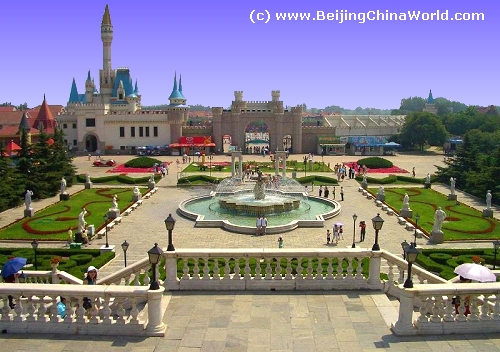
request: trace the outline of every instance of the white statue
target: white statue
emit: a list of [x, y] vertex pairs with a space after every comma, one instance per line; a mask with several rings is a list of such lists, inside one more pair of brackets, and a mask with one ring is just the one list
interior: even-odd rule
[[378, 189], [377, 197], [378, 196], [385, 196], [385, 191], [383, 186], [380, 186]]
[[141, 194], [139, 190], [138, 186], [134, 186], [133, 190], [133, 194], [135, 195], [139, 195]]
[[153, 173], [150, 177], [149, 182], [154, 182], [154, 175]]
[[66, 181], [64, 177], [62, 177], [60, 185], [60, 192], [61, 194], [65, 194], [66, 192], [66, 185], [67, 185]]
[[428, 173], [426, 177], [426, 184], [430, 184], [431, 182], [431, 177], [429, 173]]
[[79, 233], [83, 233], [85, 231], [86, 227], [87, 224], [85, 220], [85, 216], [87, 213], [86, 209], [84, 207], [79, 215], [78, 224], [78, 231]]
[[86, 175], [86, 181], [87, 185], [89, 183], [91, 183], [90, 176], [88, 172]]
[[455, 189], [456, 179], [452, 177], [450, 179], [450, 193], [451, 195], [455, 195]]
[[26, 210], [27, 210], [31, 209], [31, 205], [33, 192], [31, 190], [27, 190], [25, 194], [25, 200]]
[[362, 182], [367, 183], [367, 177], [366, 172], [364, 175], [363, 173], [363, 178]]
[[403, 206], [402, 210], [410, 210], [409, 203], [409, 197], [407, 193], [406, 192], [404, 198], [403, 202]]
[[117, 197], [115, 194], [112, 199], [112, 209], [118, 209]]
[[446, 214], [439, 206], [435, 213], [434, 220], [434, 224], [432, 232], [434, 233], [438, 233], [441, 232], [442, 225], [446, 217]]
[[491, 205], [492, 197], [491, 190], [488, 190], [486, 196], [486, 202], [487, 210], [491, 210]]

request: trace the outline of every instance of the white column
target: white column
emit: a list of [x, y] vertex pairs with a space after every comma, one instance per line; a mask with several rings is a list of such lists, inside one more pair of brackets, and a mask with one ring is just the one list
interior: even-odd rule
[[239, 156], [239, 175], [240, 179], [243, 179], [243, 158], [241, 154]]
[[162, 299], [164, 291], [164, 287], [160, 287], [160, 289], [156, 290], [148, 290], [148, 321], [147, 325], [146, 330], [148, 336], [164, 336], [166, 328], [166, 325], [162, 322], [163, 318]]
[[381, 286], [380, 276], [381, 256], [382, 252], [380, 251], [372, 251], [372, 255], [370, 259], [369, 268], [369, 277], [367, 281], [369, 285], [380, 286]]
[[413, 324], [413, 308], [414, 294], [413, 289], [405, 289], [401, 287], [400, 298], [400, 303], [398, 321], [394, 324], [392, 324], [391, 329], [396, 335], [415, 335], [419, 333], [415, 328]]
[[168, 291], [179, 290], [180, 288], [179, 282], [177, 276], [177, 258], [175, 252], [165, 252], [166, 259], [165, 264], [165, 270], [166, 276], [165, 280], [163, 284], [164, 288]]

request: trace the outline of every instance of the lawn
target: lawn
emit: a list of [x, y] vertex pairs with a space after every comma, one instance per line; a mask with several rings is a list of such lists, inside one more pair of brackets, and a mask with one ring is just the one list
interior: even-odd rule
[[[254, 170], [257, 166], [264, 173], [275, 173], [275, 166], [274, 162], [266, 161], [247, 161], [242, 164], [244, 170], [248, 167]], [[207, 159], [204, 164], [200, 162], [194, 162], [185, 167], [181, 172], [209, 172], [210, 163]], [[334, 172], [330, 169], [329, 165], [322, 162], [317, 161], [307, 166], [307, 172]], [[286, 161], [287, 172], [297, 171], [298, 172], [304, 172], [304, 163], [296, 160]], [[221, 172], [231, 172], [231, 164], [226, 162], [225, 163], [213, 162], [212, 165], [212, 171]]]
[[[35, 217], [29, 218], [24, 218], [12, 224], [0, 229], [0, 240], [32, 240], [36, 239], [40, 241], [53, 240], [67, 240], [67, 232], [69, 227], [73, 227], [74, 234], [78, 228], [78, 216], [84, 206], [88, 213], [85, 217], [86, 223], [95, 225], [95, 230], [97, 231], [104, 226], [104, 216], [112, 205], [112, 201], [113, 195], [117, 195], [118, 205], [121, 211], [129, 207], [133, 202], [132, 200], [133, 192], [132, 188], [101, 188], [84, 190], [75, 194], [67, 201], [60, 201], [42, 210], [36, 209]], [[140, 193], [145, 193], [148, 189], [142, 188]], [[19, 209], [20, 216], [24, 210]]]
[[[420, 218], [418, 222], [418, 227], [429, 235], [432, 230], [434, 222], [434, 214], [439, 206], [446, 212], [447, 216], [443, 225], [442, 229], [445, 241], [464, 240], [477, 240], [496, 239], [500, 237], [500, 229], [499, 222], [495, 219], [482, 217], [482, 213], [462, 203], [448, 200], [446, 196], [431, 189], [415, 188], [388, 188], [384, 190], [386, 198], [385, 203], [398, 212], [402, 207], [405, 192], [409, 195], [409, 203], [410, 207], [413, 212], [413, 219], [409, 219], [415, 224], [415, 215], [419, 214]], [[377, 194], [378, 189], [374, 188], [368, 189], [373, 195]]]

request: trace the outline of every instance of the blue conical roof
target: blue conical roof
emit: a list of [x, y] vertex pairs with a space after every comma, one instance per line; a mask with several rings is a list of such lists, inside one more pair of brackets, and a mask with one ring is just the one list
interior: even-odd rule
[[134, 90], [134, 94], [136, 94], [137, 96], [138, 92], [138, 85], [137, 80], [136, 78]]
[[88, 72], [87, 81], [91, 81], [90, 69]]
[[427, 103], [429, 104], [433, 104], [434, 103], [434, 99], [432, 93], [432, 92], [430, 89], [429, 95], [427, 99]]
[[182, 77], [180, 74], [179, 85], [179, 91], [182, 97], [183, 99], [184, 97], [182, 90]]
[[78, 92], [76, 85], [75, 79], [73, 78], [71, 90], [69, 99], [69, 103], [79, 103], [80, 101], [79, 95]]
[[169, 95], [169, 99], [182, 99], [183, 97], [183, 96], [177, 87], [176, 73], [175, 72], [174, 80], [174, 84], [172, 92], [170, 96]]

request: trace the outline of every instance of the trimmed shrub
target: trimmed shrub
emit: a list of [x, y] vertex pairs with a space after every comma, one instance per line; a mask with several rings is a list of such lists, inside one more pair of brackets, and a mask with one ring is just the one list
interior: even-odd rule
[[365, 158], [358, 160], [357, 164], [360, 165], [365, 166], [368, 168], [376, 169], [383, 168], [389, 168], [393, 167], [393, 163], [390, 161], [386, 159], [378, 157], [367, 157], [369, 158]]
[[442, 253], [431, 253], [429, 256], [430, 259], [440, 264], [445, 265], [446, 265], [447, 260], [452, 259], [452, 257], [450, 254]]
[[132, 159], [125, 163], [125, 167], [138, 168], [148, 168], [153, 167], [154, 164], [163, 164], [160, 160], [144, 156], [142, 157], [138, 157], [134, 159]]
[[70, 260], [75, 261], [77, 265], [82, 265], [87, 263], [93, 260], [93, 256], [89, 254], [77, 254], [70, 256]]
[[73, 260], [69, 259], [71, 260], [62, 261], [58, 267], [58, 270], [63, 271], [70, 272], [70, 269], [77, 267], [77, 263]]

